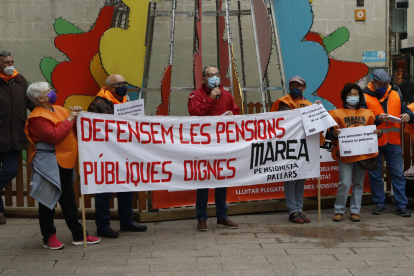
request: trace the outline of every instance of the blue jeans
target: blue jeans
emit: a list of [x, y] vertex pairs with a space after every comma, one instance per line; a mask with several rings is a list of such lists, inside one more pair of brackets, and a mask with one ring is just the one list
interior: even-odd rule
[[301, 213], [303, 210], [303, 205], [304, 185], [307, 179], [298, 179], [300, 180], [286, 181], [284, 183], [284, 187], [285, 201], [290, 214], [296, 213]]
[[334, 207], [334, 214], [344, 214], [346, 209], [346, 204], [350, 187], [353, 186], [350, 207], [350, 212], [356, 214], [360, 213], [362, 199], [364, 180], [366, 171], [361, 168], [356, 162], [348, 163], [344, 163], [339, 160], [339, 181], [337, 194]]
[[[110, 215], [109, 204], [113, 193], [101, 193], [99, 194], [95, 194], [95, 206], [96, 212], [95, 217], [95, 221], [98, 231], [102, 231], [110, 228]], [[131, 225], [134, 221], [134, 212], [132, 206], [133, 192], [117, 192], [118, 211], [120, 222], [120, 227]]]
[[[215, 198], [216, 212], [217, 220], [221, 220], [227, 218], [227, 209], [226, 202], [227, 188], [216, 188], [215, 191]], [[208, 190], [210, 189], [198, 189], [197, 192], [196, 208], [197, 216], [197, 220], [207, 220], [208, 216], [207, 210], [208, 196]]]
[[4, 206], [1, 194], [2, 190], [6, 187], [6, 185], [16, 177], [18, 172], [18, 160], [19, 152], [17, 151], [12, 151], [8, 152], [0, 152], [0, 213], [4, 213]]
[[383, 182], [382, 175], [382, 161], [381, 157], [384, 156], [386, 162], [390, 172], [391, 179], [394, 197], [396, 202], [396, 208], [398, 209], [406, 207], [407, 203], [407, 199], [405, 193], [405, 187], [406, 181], [403, 173], [402, 152], [400, 145], [387, 144], [384, 146], [380, 146], [379, 149], [378, 160], [379, 166], [378, 170], [374, 171], [369, 171], [369, 176], [373, 200], [377, 206], [386, 207], [385, 202], [385, 195]]

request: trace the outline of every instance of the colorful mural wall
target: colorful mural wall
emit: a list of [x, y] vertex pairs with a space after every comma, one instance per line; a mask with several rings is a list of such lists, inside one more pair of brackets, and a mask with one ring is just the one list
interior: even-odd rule
[[[146, 49], [145, 42], [149, 0], [123, 0], [130, 10], [128, 28], [110, 28], [114, 16], [114, 6], [103, 7], [95, 23], [86, 33], [61, 17], [54, 22], [57, 35], [54, 46], [67, 56], [68, 60], [60, 63], [51, 58], [45, 58], [41, 61], [40, 68], [47, 81], [56, 89], [60, 96], [58, 104], [65, 106], [74, 105], [82, 105], [85, 110], [98, 91], [100, 86], [104, 86], [106, 77], [110, 74], [118, 73], [123, 75], [129, 83], [136, 87], [141, 87], [144, 82], [144, 68]], [[345, 47], [351, 34], [345, 26], [324, 37], [317, 33], [310, 32], [314, 17], [310, 0], [273, 0], [280, 41], [280, 48], [287, 80], [294, 76], [299, 75], [306, 80], [307, 84], [304, 96], [312, 102], [320, 99], [328, 110], [341, 107], [340, 92], [345, 83], [358, 81], [368, 73], [368, 67], [362, 63], [337, 60], [331, 56], [331, 52], [339, 47]], [[269, 57], [276, 54], [275, 45], [271, 45], [273, 40], [271, 15], [267, 14], [266, 3], [261, 0], [253, 0], [252, 4], [257, 13], [255, 18], [258, 53], [262, 80], [269, 65]], [[231, 79], [222, 73], [221, 78], [222, 85], [229, 87], [232, 81], [237, 101], [241, 106], [243, 102], [240, 84], [234, 60], [234, 48], [229, 39], [225, 39], [226, 27], [226, 18], [218, 15], [218, 45], [220, 60], [218, 65], [221, 72], [229, 70]], [[202, 0], [195, 1], [197, 10], [194, 22], [194, 48], [187, 51], [192, 52], [194, 70], [193, 75], [195, 87], [199, 87], [202, 81], [200, 75], [203, 67], [202, 34]], [[190, 191], [174, 193], [159, 191], [153, 193], [153, 208], [161, 208], [195, 204], [195, 193]], [[172, 61], [170, 62], [161, 78], [161, 92], [160, 103], [156, 114], [168, 116], [170, 108], [169, 103], [171, 84]], [[251, 197], [240, 197], [237, 189], [229, 189], [228, 201], [241, 201], [278, 198], [283, 196], [265, 192]], [[267, 185], [259, 185], [253, 187], [266, 191], [279, 191], [280, 182]], [[324, 195], [336, 194], [336, 188], [325, 189]], [[217, 9], [220, 11], [224, 9], [223, 1], [217, 1]], [[310, 180], [308, 184], [312, 186], [316, 180]], [[212, 195], [208, 201], [215, 202]], [[269, 78], [280, 78], [280, 76], [269, 76]], [[333, 180], [327, 178], [328, 184]], [[315, 196], [311, 191], [310, 196]]]

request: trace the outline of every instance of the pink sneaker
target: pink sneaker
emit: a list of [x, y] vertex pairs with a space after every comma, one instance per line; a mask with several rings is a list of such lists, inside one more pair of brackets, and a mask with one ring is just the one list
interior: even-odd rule
[[[96, 244], [100, 242], [100, 238], [96, 237], [95, 237], [88, 235], [86, 239], [87, 240], [87, 244], [91, 245], [92, 244]], [[72, 240], [72, 244], [75, 245], [82, 245], [84, 244], [84, 240], [82, 239], [83, 240], [73, 241]]]
[[55, 250], [61, 249], [65, 247], [65, 245], [59, 241], [56, 237], [56, 234], [49, 236], [48, 241], [48, 242], [43, 245], [43, 248]]

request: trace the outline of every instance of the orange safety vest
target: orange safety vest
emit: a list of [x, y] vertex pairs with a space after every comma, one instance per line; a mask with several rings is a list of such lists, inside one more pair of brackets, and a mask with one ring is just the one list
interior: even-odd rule
[[[406, 133], [410, 133], [410, 136], [413, 143], [414, 143], [414, 124], [405, 124], [404, 132]], [[414, 103], [411, 103], [411, 104], [407, 106], [410, 110], [414, 112]]]
[[[376, 116], [385, 113], [380, 103], [388, 98], [387, 109], [387, 114], [397, 117], [400, 117], [401, 113], [401, 100], [397, 92], [392, 90], [390, 85], [388, 89], [383, 97], [379, 100], [374, 96], [364, 94], [368, 109], [372, 110]], [[383, 146], [388, 143], [396, 145], [401, 145], [401, 124], [389, 121], [381, 123], [377, 128], [382, 130], [382, 136], [378, 140], [379, 146]], [[370, 88], [371, 84], [367, 86]]]
[[[347, 128], [365, 126], [374, 124], [375, 118], [374, 114], [371, 110], [367, 109], [363, 109], [338, 109], [329, 111], [330, 114], [335, 121], [338, 125], [338, 127], [335, 126], [335, 129]], [[379, 152], [375, 153], [362, 155], [342, 157], [339, 156], [339, 151], [338, 144], [333, 143], [334, 146], [331, 153], [333, 159], [336, 160], [339, 158], [343, 163], [351, 163], [371, 158], [377, 156]]]
[[[312, 103], [307, 100], [297, 99], [292, 98], [290, 94], [287, 95], [279, 99], [275, 102], [274, 102], [270, 111], [271, 112], [279, 111], [279, 106], [281, 102], [282, 102], [288, 105], [293, 109], [297, 109], [308, 106], [312, 105]], [[323, 145], [325, 142], [325, 138], [321, 132], [320, 134], [320, 145]]]
[[279, 106], [281, 102], [285, 103], [293, 109], [297, 109], [311, 105], [313, 104], [307, 100], [297, 99], [292, 98], [290, 94], [289, 94], [285, 96], [277, 100], [277, 101], [273, 103], [271, 110], [271, 112], [278, 111], [279, 111]]
[[[28, 163], [30, 164], [36, 152], [36, 148], [34, 143], [29, 135], [29, 126], [30, 118], [38, 117], [42, 117], [47, 119], [57, 126], [63, 121], [66, 120], [69, 115], [67, 110], [61, 106], [53, 105], [54, 112], [53, 112], [41, 107], [37, 107], [33, 110], [28, 119], [25, 126], [25, 131], [29, 141], [29, 150]], [[73, 129], [72, 129], [65, 139], [55, 146], [55, 152], [58, 164], [62, 167], [68, 169], [73, 168], [76, 164], [78, 152], [77, 141]]]

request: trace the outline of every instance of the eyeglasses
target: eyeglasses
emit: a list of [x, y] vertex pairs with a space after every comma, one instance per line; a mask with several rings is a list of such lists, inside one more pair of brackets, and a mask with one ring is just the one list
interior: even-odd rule
[[127, 86], [130, 84], [127, 82], [119, 82], [117, 83], [109, 84], [109, 86], [114, 87], [120, 87]]
[[14, 64], [14, 61], [6, 61], [2, 63], [9, 64]]
[[205, 74], [205, 77], [210, 78], [214, 76], [219, 77], [222, 75], [219, 73], [214, 74], [212, 73], [208, 73], [210, 74]]

